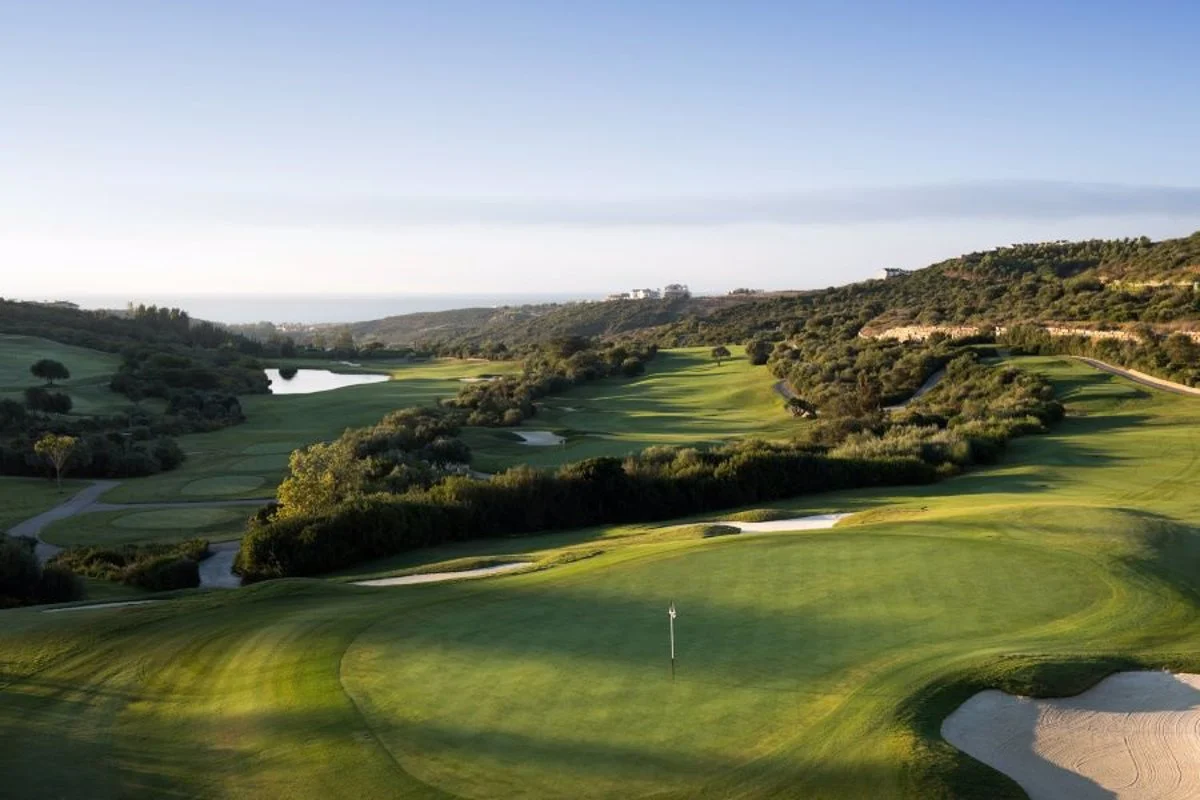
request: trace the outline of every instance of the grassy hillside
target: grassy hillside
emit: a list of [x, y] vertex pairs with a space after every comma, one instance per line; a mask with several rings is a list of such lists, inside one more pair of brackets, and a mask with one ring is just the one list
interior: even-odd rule
[[[782, 398], [773, 388], [775, 380], [765, 366], [751, 366], [741, 347], [732, 347], [733, 357], [718, 365], [705, 347], [658, 352], [644, 376], [632, 379], [610, 379], [576, 387], [543, 400], [541, 412], [515, 429], [468, 429], [464, 435], [476, 458], [474, 467], [487, 471], [523, 463], [547, 467], [595, 456], [620, 456], [659, 444], [683, 445], [715, 443], [742, 437], [789, 438], [804, 424], [785, 413]], [[557, 447], [534, 447], [517, 441], [511, 430], [551, 430], [567, 436], [566, 445]]]
[[56, 382], [56, 386], [72, 398], [74, 414], [93, 414], [113, 412], [131, 406], [131, 400], [109, 390], [109, 381], [120, 365], [120, 357], [114, 354], [52, 341], [38, 337], [0, 334], [0, 396], [20, 400], [25, 388], [44, 385], [42, 381], [29, 373], [30, 365], [41, 359], [59, 360], [69, 369], [71, 377], [66, 381]]
[[[635, 797], [1020, 797], [1012, 783], [950, 749], [935, 735], [942, 715], [983, 682], [1038, 692], [1076, 691], [1119, 662], [1200, 667], [1199, 569], [1200, 402], [1145, 390], [1069, 361], [1025, 360], [1055, 378], [1072, 414], [1052, 435], [1018, 440], [1006, 465], [928, 487], [810, 497], [790, 510], [853, 510], [865, 513], [830, 531], [701, 538], [621, 538], [594, 531], [487, 544], [484, 550], [587, 548], [592, 557], [531, 574], [440, 586], [374, 590], [299, 579], [127, 609], [46, 615], [34, 610], [2, 612], [6, 681], [0, 691], [0, 768], [20, 796], [393, 797]], [[665, 607], [672, 599], [678, 607], [679, 674], [674, 684], [667, 673]], [[427, 559], [471, 555], [471, 544], [426, 555]]]

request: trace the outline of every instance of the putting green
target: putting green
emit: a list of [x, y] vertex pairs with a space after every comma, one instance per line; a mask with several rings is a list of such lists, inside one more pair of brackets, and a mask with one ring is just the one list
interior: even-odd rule
[[154, 510], [122, 515], [111, 523], [118, 528], [145, 530], [177, 530], [196, 529], [244, 519], [247, 515], [245, 509], [227, 508], [183, 508]]
[[[1031, 637], [1044, 628], [1091, 618], [1112, 599], [1108, 583], [1084, 557], [983, 541], [948, 540], [918, 536], [827, 535], [761, 537], [723, 546], [687, 549], [565, 578], [497, 581], [457, 603], [444, 603], [384, 621], [355, 640], [342, 661], [342, 682], [386, 747], [409, 774], [451, 794], [470, 797], [557, 796], [565, 784], [573, 797], [633, 797], [653, 794], [668, 785], [676, 796], [693, 796], [712, 781], [731, 788], [763, 769], [758, 760], [784, 750], [794, 757], [773, 764], [771, 781], [780, 791], [803, 782], [806, 768], [795, 748], [814, 746], [811, 723], [834, 698], [855, 692], [871, 665], [900, 653], [927, 654], [943, 650], [975, 651], [996, 636]], [[680, 610], [676, 628], [680, 671], [673, 684], [666, 669], [666, 614], [670, 601]]]
[[181, 490], [182, 494], [198, 496], [231, 495], [241, 494], [252, 491], [262, 486], [267, 481], [264, 477], [256, 475], [222, 475], [196, 480], [184, 485]]

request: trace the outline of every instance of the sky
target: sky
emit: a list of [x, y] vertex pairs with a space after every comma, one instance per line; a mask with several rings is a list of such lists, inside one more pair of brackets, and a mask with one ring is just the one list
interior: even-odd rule
[[731, 2], [431, 0], [88, 2], [0, 0], [0, 296], [65, 297], [88, 294], [216, 294], [597, 293], [680, 282], [705, 291], [824, 287], [868, 277], [885, 265], [915, 268], [960, 253], [1023, 241], [1145, 235], [1159, 239], [1200, 230], [1200, 61], [1194, 53], [1200, 6], [1193, 2]]

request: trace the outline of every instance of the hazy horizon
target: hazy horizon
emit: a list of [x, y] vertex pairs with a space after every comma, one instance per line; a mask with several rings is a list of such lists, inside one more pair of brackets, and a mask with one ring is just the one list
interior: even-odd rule
[[1200, 27], [1200, 8], [1160, 1], [1093, 14], [1076, 3], [842, 5], [779, 2], [555, 5], [454, 0], [433, 5], [398, 2], [143, 4], [52, 0], [7, 6], [0, 16], [0, 99], [11, 114], [0, 132], [0, 295], [382, 294], [519, 293], [594, 295], [679, 281], [701, 287], [817, 288], [866, 278], [884, 266], [916, 268], [970, 251], [1026, 241], [1147, 235], [1158, 240], [1200, 230], [1200, 159], [1188, 158], [1200, 136], [1200, 106], [1190, 102], [1200, 78], [1191, 32]]

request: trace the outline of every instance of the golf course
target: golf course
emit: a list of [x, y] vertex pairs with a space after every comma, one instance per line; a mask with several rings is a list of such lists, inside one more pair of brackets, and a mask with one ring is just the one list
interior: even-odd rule
[[[708, 535], [725, 515], [434, 547], [322, 579], [274, 581], [234, 591], [194, 593], [147, 605], [54, 615], [35, 608], [4, 611], [0, 732], [17, 746], [0, 749], [0, 768], [17, 796], [386, 797], [1023, 797], [1017, 784], [949, 746], [939, 733], [942, 720], [975, 692], [986, 687], [1039, 695], [1077, 694], [1119, 668], [1200, 668], [1197, 537], [1200, 404], [1058, 357], [1016, 358], [1020, 367], [1048, 375], [1068, 411], [1053, 433], [1015, 440], [1002, 464], [925, 487], [847, 491], [765, 505], [753, 518], [851, 513], [832, 529]], [[505, 576], [420, 586], [358, 587], [348, 580], [520, 561], [531, 567]], [[676, 606], [677, 676], [668, 671], [667, 606]]]

